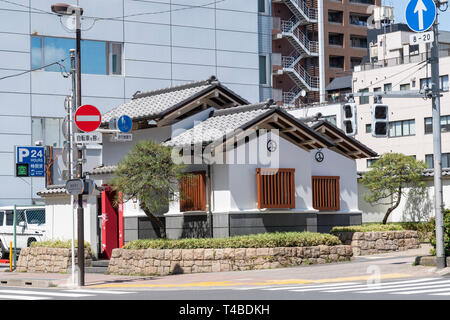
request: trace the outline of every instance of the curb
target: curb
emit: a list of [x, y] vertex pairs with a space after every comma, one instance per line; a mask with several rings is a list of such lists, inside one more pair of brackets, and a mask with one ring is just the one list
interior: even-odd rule
[[[415, 265], [430, 266], [436, 266], [436, 256], [433, 256], [430, 255], [426, 256], [417, 256], [415, 259]], [[450, 256], [448, 257], [446, 257], [446, 265], [449, 266], [450, 266]]]
[[43, 288], [54, 287], [58, 286], [51, 280], [35, 279], [1, 279], [0, 282], [0, 286], [9, 286], [28, 287], [32, 287]]

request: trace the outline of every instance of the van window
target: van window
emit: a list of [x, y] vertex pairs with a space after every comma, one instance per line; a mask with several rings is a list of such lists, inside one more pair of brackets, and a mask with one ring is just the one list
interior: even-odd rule
[[43, 209], [31, 209], [25, 211], [26, 213], [27, 223], [30, 224], [36, 224], [38, 225], [45, 224], [45, 210]]
[[16, 222], [17, 226], [20, 222], [24, 222], [26, 221], [25, 218], [25, 211], [23, 210], [16, 210], [16, 218], [17, 220]]
[[6, 224], [7, 226], [11, 226], [13, 225], [14, 217], [14, 212], [12, 210], [8, 210], [7, 212], [6, 210]]
[[0, 226], [3, 226], [4, 212], [5, 211], [0, 211]]

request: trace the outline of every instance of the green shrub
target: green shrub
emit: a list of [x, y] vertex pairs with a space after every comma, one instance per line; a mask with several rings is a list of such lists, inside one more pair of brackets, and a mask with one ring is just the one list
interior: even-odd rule
[[[446, 209], [445, 211], [444, 209], [444, 224], [444, 246], [446, 255], [450, 255], [450, 210]], [[436, 247], [435, 228], [432, 233], [430, 241], [433, 247], [434, 248], [430, 251], [434, 256], [436, 253]]]
[[[60, 240], [47, 240], [49, 241], [32, 242], [29, 247], [37, 247], [56, 248], [64, 248], [71, 249], [71, 240], [64, 241]], [[84, 245], [87, 250], [91, 255], [93, 253], [89, 243], [85, 241]], [[74, 244], [76, 249], [78, 247], [78, 243], [75, 239], [75, 243]]]
[[335, 227], [334, 226], [330, 232], [332, 234], [336, 234], [344, 232], [362, 232], [383, 231], [398, 231], [405, 230], [401, 225], [389, 224], [366, 224], [368, 225], [355, 226]]
[[170, 239], [146, 239], [131, 241], [122, 248], [127, 249], [145, 249], [149, 248], [160, 249], [184, 249], [207, 248], [246, 248], [289, 247], [314, 246], [321, 245], [341, 245], [340, 240], [335, 236], [328, 234], [305, 232], [290, 232], [278, 233], [267, 233], [241, 236], [237, 236], [226, 238], [189, 238], [172, 240]]

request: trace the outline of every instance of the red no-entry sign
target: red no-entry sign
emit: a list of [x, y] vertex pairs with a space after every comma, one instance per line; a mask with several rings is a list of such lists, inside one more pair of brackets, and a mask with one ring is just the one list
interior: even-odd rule
[[85, 132], [91, 132], [96, 130], [100, 126], [101, 122], [101, 114], [99, 110], [95, 107], [91, 105], [84, 105], [79, 107], [75, 114], [75, 122], [77, 127], [81, 130]]

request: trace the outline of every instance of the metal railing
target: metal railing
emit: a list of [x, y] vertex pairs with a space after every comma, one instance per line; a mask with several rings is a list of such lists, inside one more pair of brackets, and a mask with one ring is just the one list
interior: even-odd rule
[[297, 61], [300, 56], [300, 55], [296, 57], [288, 56], [282, 56], [282, 65], [284, 69], [290, 69], [286, 71], [290, 71], [294, 70], [297, 73], [299, 78], [303, 80], [306, 84], [308, 86], [313, 89], [315, 89], [319, 87], [319, 77], [315, 76], [310, 76], [309, 74]]
[[291, 35], [306, 49], [306, 54], [307, 52], [310, 56], [311, 54], [312, 53], [318, 53], [319, 44], [317, 41], [313, 41], [309, 40], [305, 34], [298, 28], [298, 22], [294, 22], [291, 17], [291, 19], [289, 20], [281, 20], [281, 28], [282, 32]]
[[306, 2], [307, 1], [301, 0], [289, 0], [292, 4], [298, 8], [301, 13], [309, 19], [312, 20], [317, 20], [318, 16], [318, 10], [315, 8], [309, 7]]

